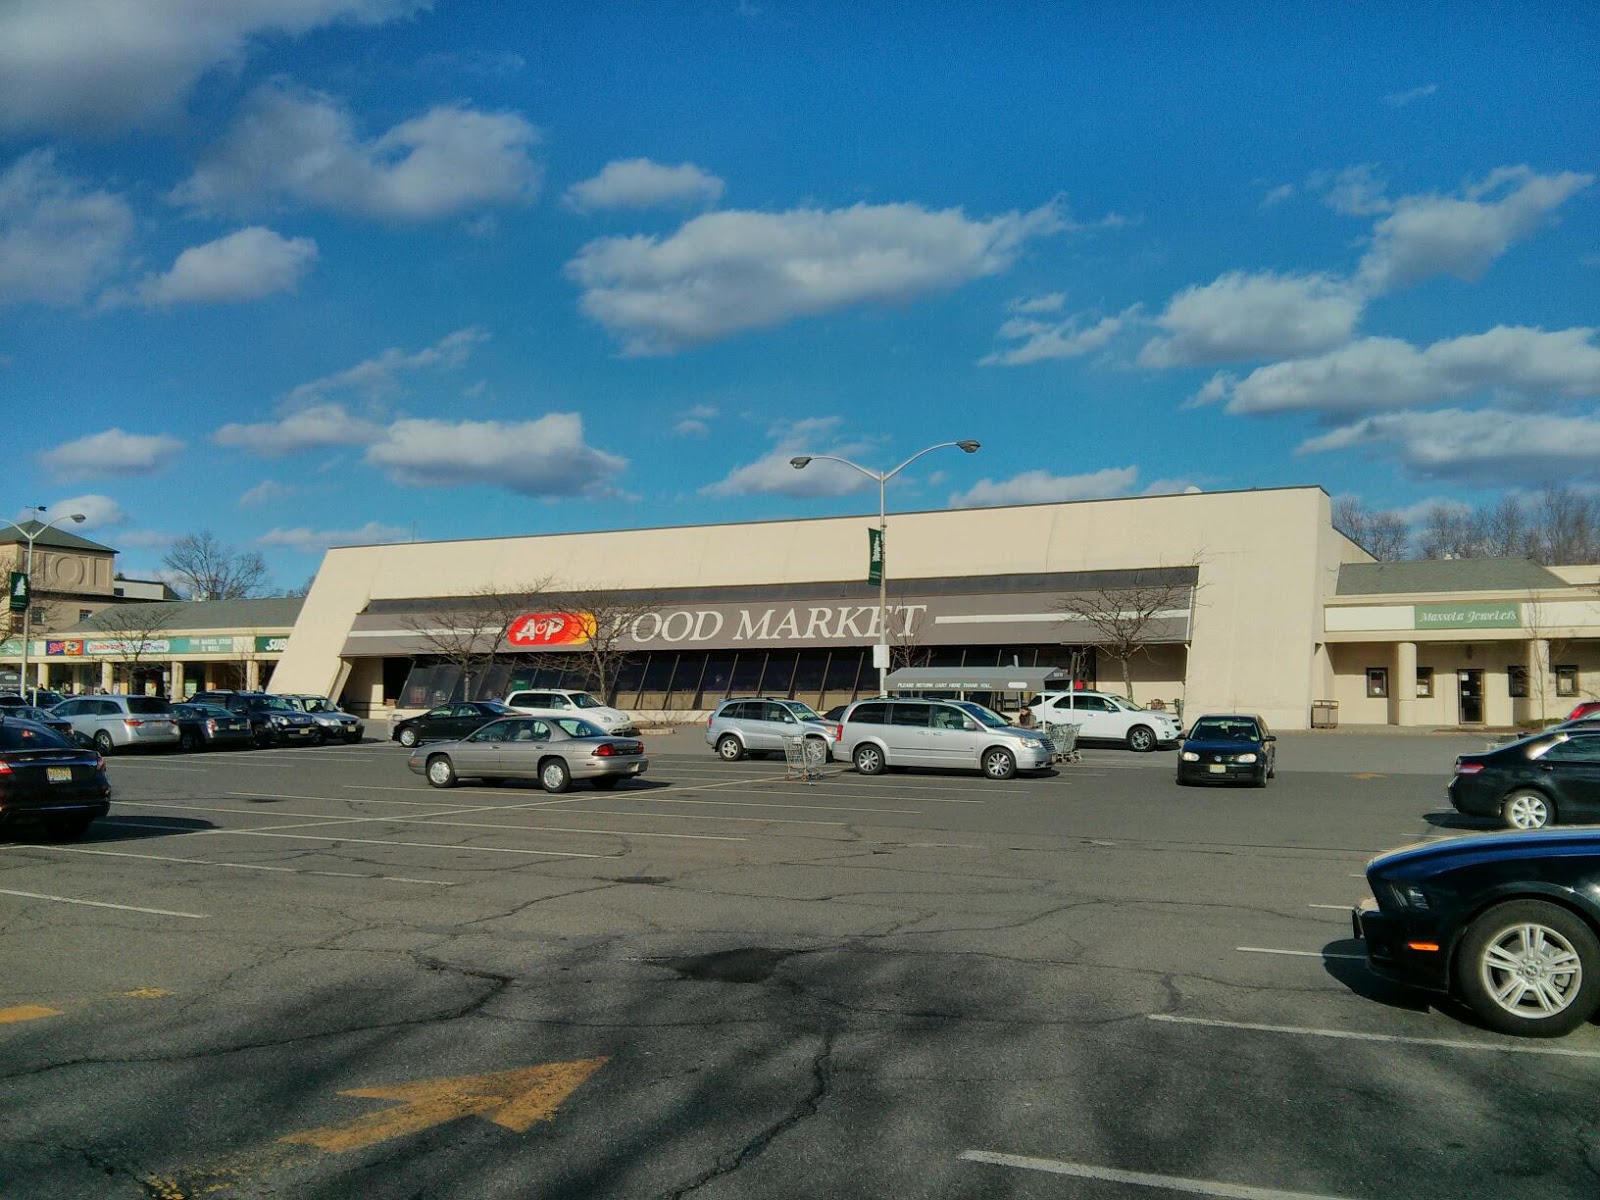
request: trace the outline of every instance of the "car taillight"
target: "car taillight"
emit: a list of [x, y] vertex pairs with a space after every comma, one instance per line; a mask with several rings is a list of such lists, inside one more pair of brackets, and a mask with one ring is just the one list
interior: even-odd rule
[[0, 775], [8, 775], [14, 773], [11, 766], [7, 761], [0, 760]]
[[611, 743], [602, 743], [592, 751], [592, 756], [605, 757], [617, 756], [618, 752], [617, 748]]
[[1484, 764], [1477, 762], [1464, 762], [1458, 761], [1455, 766], [1455, 773], [1461, 775], [1473, 775], [1479, 773], [1484, 769]]
[[833, 740], [841, 743], [843, 734], [843, 724], [842, 722], [834, 726], [833, 735]]
[[126, 727], [131, 729], [139, 727], [147, 723], [140, 719], [130, 718], [125, 718], [123, 722]]

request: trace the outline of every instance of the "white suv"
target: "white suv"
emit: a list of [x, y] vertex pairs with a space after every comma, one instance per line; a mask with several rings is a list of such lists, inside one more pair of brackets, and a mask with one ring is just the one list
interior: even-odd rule
[[1078, 724], [1080, 740], [1121, 742], [1131, 750], [1143, 752], [1155, 750], [1158, 745], [1175, 743], [1182, 737], [1178, 720], [1171, 713], [1142, 709], [1121, 696], [1097, 691], [1042, 692], [1032, 700], [1024, 711], [1036, 726], [1042, 727], [1046, 724]]
[[514, 692], [503, 701], [508, 707], [527, 714], [548, 717], [579, 717], [599, 727], [607, 734], [622, 736], [634, 736], [638, 732], [633, 720], [626, 712], [606, 706], [586, 692], [561, 689], [539, 689]]

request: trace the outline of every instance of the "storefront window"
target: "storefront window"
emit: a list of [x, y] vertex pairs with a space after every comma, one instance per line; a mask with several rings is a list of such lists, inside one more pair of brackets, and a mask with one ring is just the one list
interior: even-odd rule
[[1514, 698], [1527, 697], [1529, 693], [1529, 675], [1528, 670], [1525, 666], [1513, 665], [1507, 667], [1507, 675], [1509, 695]]
[[1416, 674], [1416, 694], [1418, 698], [1431, 698], [1434, 694], [1434, 672], [1432, 667], [1418, 667]]
[[729, 686], [729, 695], [755, 695], [760, 691], [766, 655], [765, 650], [744, 650], [739, 652], [736, 662], [732, 671]]
[[666, 707], [666, 701], [673, 682], [677, 658], [676, 652], [651, 652], [644, 667], [642, 685], [637, 704], [642, 709], [661, 709]]
[[1578, 668], [1574, 665], [1558, 665], [1553, 668], [1556, 682], [1556, 695], [1564, 697], [1570, 697], [1579, 695], [1579, 685]]
[[799, 653], [793, 687], [793, 697], [814, 706], [820, 703], [829, 655], [827, 650], [804, 650]]
[[1388, 668], [1366, 668], [1367, 696], [1371, 698], [1384, 698], [1388, 696]]
[[[685, 707], [709, 709], [728, 694], [736, 655], [732, 652], [712, 652], [706, 655], [704, 671], [698, 691], [698, 701]], [[687, 691], [680, 680], [675, 686], [675, 692], [679, 695], [685, 695]]]
[[796, 651], [784, 650], [774, 650], [767, 653], [767, 662], [760, 686], [760, 694], [776, 697], [789, 697], [791, 690], [793, 677], [798, 655]]
[[864, 665], [869, 665], [870, 661], [866, 651], [847, 648], [840, 648], [833, 651], [824, 677], [823, 694], [818, 704], [827, 707], [854, 699], [857, 693], [858, 679]]

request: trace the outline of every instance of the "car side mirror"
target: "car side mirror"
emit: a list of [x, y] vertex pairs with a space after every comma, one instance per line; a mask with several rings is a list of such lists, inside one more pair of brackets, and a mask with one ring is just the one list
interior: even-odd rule
[[1277, 740], [1275, 735], [1268, 733], [1263, 739], [1264, 742], [1274, 742]]
[[964, 719], [963, 728], [967, 731], [978, 731], [980, 728], [979, 724], [973, 719], [968, 718]]

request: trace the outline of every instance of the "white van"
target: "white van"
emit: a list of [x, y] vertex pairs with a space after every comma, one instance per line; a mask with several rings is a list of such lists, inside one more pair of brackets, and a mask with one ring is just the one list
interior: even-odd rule
[[1080, 690], [1041, 693], [1029, 702], [1024, 719], [1041, 728], [1046, 724], [1078, 724], [1080, 740], [1120, 742], [1136, 752], [1154, 751], [1157, 746], [1175, 744], [1181, 737], [1181, 729], [1176, 718], [1168, 712], [1147, 710], [1120, 696], [1099, 691]]
[[579, 717], [601, 728], [605, 733], [621, 736], [635, 736], [638, 730], [632, 717], [620, 710], [606, 706], [586, 692], [562, 689], [538, 689], [513, 692], [503, 701], [508, 707], [527, 714], [548, 717]]

